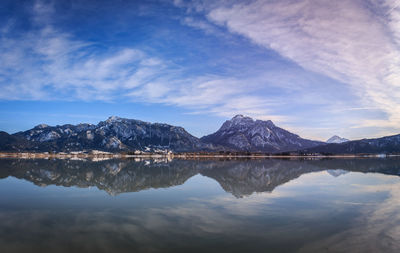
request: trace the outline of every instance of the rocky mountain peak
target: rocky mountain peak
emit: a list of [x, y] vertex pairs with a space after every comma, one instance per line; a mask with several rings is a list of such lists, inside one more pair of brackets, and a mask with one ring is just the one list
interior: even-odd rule
[[36, 126], [35, 125], [34, 129], [43, 129], [49, 127], [47, 124], [40, 124]]
[[242, 114], [238, 114], [234, 116], [231, 120], [241, 120], [247, 118], [251, 118], [246, 116], [245, 116]]
[[244, 115], [242, 114], [238, 114], [236, 115], [231, 119], [240, 118], [244, 118]]
[[296, 135], [274, 125], [274, 123], [270, 120], [265, 121], [261, 120], [254, 120], [249, 117], [241, 115], [237, 115], [231, 119], [226, 121], [218, 131], [210, 135], [201, 138], [202, 141], [218, 145], [230, 147], [234, 149], [250, 151], [273, 152], [279, 152], [292, 151], [304, 147], [312, 147], [323, 143], [319, 142], [303, 139]]
[[274, 123], [270, 120], [262, 121], [264, 120], [256, 120], [255, 123], [257, 124], [261, 124], [271, 128], [271, 127], [275, 127]]
[[250, 122], [254, 122], [254, 121], [251, 117], [245, 116], [241, 115], [243, 114], [239, 114], [235, 116], [229, 121], [231, 121], [235, 123]]
[[106, 121], [108, 123], [119, 122], [123, 119], [117, 116], [110, 116]]
[[251, 118], [240, 114], [235, 116], [232, 119], [225, 121], [220, 130], [225, 130], [233, 128], [242, 127], [246, 127], [254, 124], [254, 120]]
[[337, 135], [335, 135], [333, 136], [326, 141], [328, 143], [342, 143], [350, 141], [348, 140], [350, 139], [343, 138]]

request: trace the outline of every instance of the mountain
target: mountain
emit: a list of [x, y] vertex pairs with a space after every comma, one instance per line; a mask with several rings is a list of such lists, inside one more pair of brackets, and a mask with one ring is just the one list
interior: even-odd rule
[[350, 141], [349, 139], [338, 137], [340, 136], [335, 135], [333, 136], [326, 141], [326, 143], [342, 143]]
[[33, 143], [21, 137], [11, 135], [3, 131], [0, 131], [0, 150], [5, 151], [9, 151], [13, 152], [17, 151], [21, 151], [25, 150], [30, 149], [33, 147]]
[[[64, 152], [88, 150], [99, 150], [113, 152], [138, 150], [155, 152], [161, 150], [168, 150], [176, 152], [208, 151], [212, 152], [225, 150], [238, 151], [276, 153], [294, 151], [309, 153], [349, 154], [370, 153], [400, 153], [400, 135], [389, 136], [375, 139], [367, 139], [337, 143], [328, 143], [304, 139], [295, 134], [274, 125], [272, 121], [253, 120], [252, 118], [241, 115], [237, 115], [230, 120], [227, 120], [218, 131], [210, 135], [198, 138], [188, 133], [184, 128], [160, 123], [151, 123], [133, 119], [127, 119], [113, 116], [96, 124], [82, 124], [74, 125], [70, 124], [53, 126], [41, 124], [29, 130], [16, 133], [11, 135], [5, 132], [0, 131], [0, 150], [8, 152], [36, 151], [47, 152]], [[328, 142], [337, 142], [344, 139], [334, 135]]]
[[400, 134], [398, 135], [388, 136], [380, 138], [370, 139], [365, 139], [345, 142], [343, 143], [332, 143], [316, 147], [310, 148], [302, 151], [308, 153], [316, 153], [339, 154], [350, 154], [373, 153], [400, 153]]
[[153, 151], [159, 149], [166, 149], [176, 151], [213, 150], [214, 146], [211, 144], [204, 144], [197, 138], [188, 133], [184, 128], [166, 124], [145, 122], [138, 120], [128, 119], [112, 116], [96, 125], [90, 124], [83, 124], [73, 125], [69, 124], [60, 126], [50, 126], [43, 124], [37, 126], [30, 130], [13, 134], [13, 138], [23, 139], [29, 142], [27, 150], [50, 151], [66, 151], [93, 150], [115, 151], [134, 150], [146, 150]]
[[262, 152], [279, 152], [292, 151], [316, 146], [324, 144], [323, 142], [315, 141], [304, 139], [295, 134], [274, 125], [272, 121], [253, 120], [252, 118], [241, 115], [237, 115], [231, 119], [225, 122], [218, 131], [210, 135], [205, 136], [201, 138], [201, 141], [212, 144], [226, 146], [230, 148], [243, 151]]

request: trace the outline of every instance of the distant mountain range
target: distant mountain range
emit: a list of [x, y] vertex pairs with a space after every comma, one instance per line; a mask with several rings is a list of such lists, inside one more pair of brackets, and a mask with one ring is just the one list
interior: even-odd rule
[[400, 153], [400, 134], [398, 135], [388, 136], [380, 138], [370, 139], [366, 139], [351, 141], [340, 143], [331, 143], [324, 145], [303, 150], [303, 152], [308, 153], [316, 153], [339, 154], [349, 154], [372, 153]]
[[367, 139], [351, 141], [335, 135], [326, 142], [305, 139], [277, 126], [271, 121], [256, 120], [242, 115], [237, 115], [230, 120], [227, 120], [216, 133], [199, 138], [192, 135], [181, 127], [158, 123], [151, 123], [133, 119], [127, 119], [114, 116], [100, 122], [96, 125], [92, 124], [64, 125], [50, 126], [43, 124], [37, 126], [32, 129], [10, 135], [5, 132], [0, 132], [0, 151], [19, 152], [25, 151], [38, 152], [66, 152], [88, 150], [98, 150], [114, 152], [139, 150], [152, 152], [160, 150], [170, 150], [176, 152], [206, 151], [210, 152], [225, 151], [259, 152], [268, 153], [281, 153], [288, 152], [345, 154], [362, 153], [387, 153], [400, 152], [400, 135], [391, 136], [375, 139]]

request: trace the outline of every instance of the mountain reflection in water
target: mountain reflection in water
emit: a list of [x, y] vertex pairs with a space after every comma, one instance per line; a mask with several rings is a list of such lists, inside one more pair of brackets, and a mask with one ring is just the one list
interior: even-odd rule
[[132, 252], [303, 252], [400, 252], [400, 159], [334, 159], [312, 160], [269, 159], [263, 160], [187, 160], [158, 161], [110, 160], [101, 161], [0, 159], [0, 252], [50, 252], [111, 252], [115, 253]]
[[95, 162], [74, 160], [49, 160], [39, 159], [35, 160], [23, 159], [0, 159], [0, 178], [13, 177], [30, 181], [39, 186], [55, 185], [67, 187], [76, 186], [82, 188], [94, 186], [112, 195], [128, 192], [136, 192], [152, 188], [166, 188], [184, 184], [190, 178], [199, 174], [216, 180], [224, 190], [239, 198], [251, 195], [256, 192], [272, 192], [276, 187], [299, 177], [304, 174], [313, 172], [326, 171], [334, 177], [350, 172], [377, 173], [392, 175], [400, 175], [400, 164], [398, 159], [338, 159], [304, 160], [274, 159], [268, 160], [225, 160], [221, 161], [207, 160], [176, 160], [161, 162], [157, 162], [153, 160], [142, 161], [124, 160], [108, 160]]

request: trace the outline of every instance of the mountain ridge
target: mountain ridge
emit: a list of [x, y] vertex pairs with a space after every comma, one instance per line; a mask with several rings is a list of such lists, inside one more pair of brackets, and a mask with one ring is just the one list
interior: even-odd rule
[[224, 122], [220, 129], [214, 133], [201, 138], [202, 141], [217, 145], [221, 145], [236, 149], [238, 149], [253, 152], [282, 152], [311, 147], [324, 144], [323, 142], [304, 139], [299, 136], [277, 126], [270, 120], [265, 121], [253, 119], [240, 114], [235, 116], [231, 119]]
[[[389, 153], [400, 153], [400, 135], [387, 136], [379, 138], [348, 141], [339, 143], [328, 143], [304, 139], [297, 135], [277, 126], [270, 120], [256, 120], [240, 114], [224, 122], [220, 128], [214, 133], [198, 138], [192, 135], [182, 127], [161, 123], [152, 123], [134, 119], [129, 119], [113, 116], [96, 124], [81, 123], [76, 125], [68, 124], [52, 126], [40, 124], [28, 130], [10, 134], [0, 131], [0, 151], [17, 152], [66, 152], [90, 150], [98, 150], [112, 152], [134, 151], [163, 152], [171, 151], [176, 152], [196, 152], [200, 151], [211, 152], [227, 151], [240, 152], [259, 152], [271, 154], [275, 153], [296, 152], [300, 154], [320, 153], [329, 154]], [[339, 140], [348, 140], [337, 136], [332, 136]]]
[[91, 150], [118, 151], [143, 150], [154, 151], [158, 149], [164, 149], [178, 151], [215, 150], [214, 146], [200, 142], [198, 138], [191, 135], [182, 127], [161, 123], [153, 123], [132, 119], [121, 118], [116, 116], [111, 116], [107, 120], [101, 121], [96, 125], [84, 123], [73, 125], [69, 124], [53, 126], [42, 124], [36, 126], [30, 130], [18, 132], [10, 136], [12, 136], [30, 141], [34, 144], [33, 150], [44, 151], [77, 151], [87, 149]]
[[307, 153], [314, 153], [337, 154], [351, 154], [374, 153], [400, 153], [400, 134], [396, 135], [386, 136], [378, 138], [354, 140], [341, 143], [328, 143], [328, 144], [303, 150], [300, 152]]

